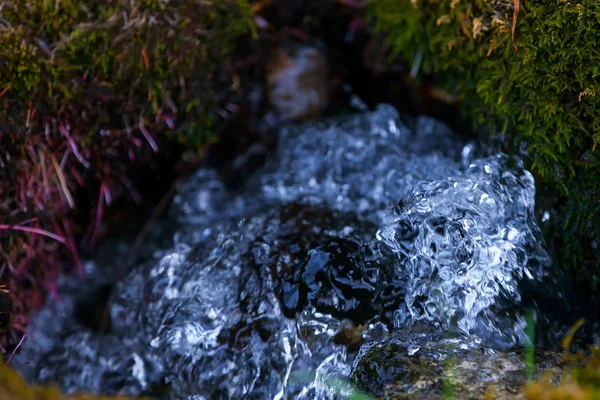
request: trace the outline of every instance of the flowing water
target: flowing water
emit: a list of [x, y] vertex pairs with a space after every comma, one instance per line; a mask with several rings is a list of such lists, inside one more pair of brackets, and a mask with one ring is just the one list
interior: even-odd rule
[[[282, 129], [277, 149], [265, 166], [236, 193], [228, 192], [215, 171], [202, 169], [180, 186], [170, 217], [179, 225], [169, 246], [155, 249], [154, 254], [117, 282], [109, 296], [110, 330], [99, 334], [74, 317], [79, 303], [121, 266], [90, 262], [86, 266], [87, 281], [64, 278], [61, 299], [51, 302], [36, 317], [20, 360], [30, 362], [25, 371], [33, 380], [58, 382], [65, 392], [84, 390], [100, 393], [150, 394], [165, 399], [246, 398], [269, 399], [326, 399], [349, 395], [348, 379], [352, 374], [356, 352], [402, 332], [420, 331], [419, 341], [438, 337], [498, 351], [522, 346], [528, 342], [526, 315], [531, 309], [540, 324], [545, 316], [536, 309], [536, 295], [561, 299], [561, 291], [534, 216], [535, 180], [518, 159], [501, 154], [478, 159], [476, 146], [463, 142], [441, 123], [423, 116], [408, 127], [391, 106], [383, 105], [372, 111]], [[415, 338], [414, 350], [405, 342], [409, 355], [422, 347]]]

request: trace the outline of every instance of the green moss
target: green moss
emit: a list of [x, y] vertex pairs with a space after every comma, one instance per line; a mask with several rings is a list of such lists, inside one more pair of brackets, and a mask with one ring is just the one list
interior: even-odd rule
[[[19, 0], [3, 4], [2, 16], [5, 22], [0, 27], [0, 88], [11, 87], [4, 96], [10, 101], [0, 108], [1, 119], [24, 128], [29, 100], [35, 100], [35, 109], [58, 113], [61, 108], [72, 107], [68, 115], [71, 126], [86, 125], [89, 131], [126, 128], [123, 116], [127, 116], [131, 124], [151, 122], [159, 112], [172, 113], [199, 98], [203, 107], [188, 110], [188, 115], [177, 115], [182, 118], [203, 119], [210, 111], [212, 106], [210, 74], [213, 67], [224, 62], [235, 40], [251, 30], [250, 5], [245, 1], [232, 1], [212, 2], [208, 5], [198, 1], [115, 1], [107, 3], [103, 1], [83, 2], [79, 0]], [[107, 103], [117, 105], [118, 112], [109, 117], [100, 107]], [[96, 115], [97, 123], [91, 127], [82, 121], [81, 113]], [[101, 86], [103, 93], [96, 94], [101, 98], [89, 99], [92, 85]], [[39, 120], [31, 121], [32, 130], [44, 114], [37, 114]]]
[[494, 0], [371, 0], [369, 11], [377, 30], [386, 33], [394, 55], [413, 62], [422, 54], [420, 72], [436, 74], [439, 84], [462, 99], [463, 113], [481, 130], [503, 138], [501, 144], [504, 150], [517, 151], [523, 143], [527, 145], [530, 165], [537, 178], [541, 194], [548, 200], [544, 205], [553, 209], [553, 219], [548, 225], [547, 237], [556, 247], [560, 262], [588, 278], [584, 272], [598, 273], [598, 260], [592, 260], [586, 252], [593, 252], [594, 240], [600, 238], [597, 216], [600, 212], [600, 159], [597, 147], [600, 142], [600, 50], [597, 44], [600, 40], [600, 3], [594, 0], [571, 1], [567, 0], [521, 0], [513, 44], [511, 34], [514, 2]]

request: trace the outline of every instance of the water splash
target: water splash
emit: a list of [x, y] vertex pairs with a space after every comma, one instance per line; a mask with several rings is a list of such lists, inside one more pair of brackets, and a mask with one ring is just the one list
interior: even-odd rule
[[421, 181], [414, 186], [410, 194], [400, 202], [390, 222], [378, 232], [378, 238], [395, 256], [396, 275], [405, 282], [404, 304], [395, 313], [394, 327], [405, 327], [417, 321], [427, 321], [446, 330], [457, 330], [464, 334], [474, 334], [480, 338], [493, 340], [498, 345], [510, 346], [527, 343], [523, 310], [517, 311], [510, 306], [521, 303], [522, 282], [548, 279], [551, 261], [543, 246], [541, 233], [534, 221], [533, 209], [535, 190], [533, 177], [518, 160], [502, 155], [475, 161], [461, 176], [433, 181]]
[[[157, 251], [152, 259], [136, 267], [129, 275], [115, 284], [109, 303], [112, 331], [100, 336], [73, 318], [76, 296], [84, 296], [95, 282], [105, 280], [119, 265], [88, 268], [88, 284], [65, 280], [65, 294], [34, 318], [30, 334], [37, 342], [29, 342], [20, 358], [30, 362], [29, 371], [34, 380], [57, 381], [66, 392], [85, 390], [101, 393], [149, 394], [168, 399], [226, 398], [325, 399], [343, 396], [345, 391], [330, 384], [348, 378], [354, 352], [361, 341], [384, 337], [388, 331], [424, 324], [431, 334], [449, 330], [462, 337], [471, 336], [491, 346], [511, 347], [524, 341], [522, 290], [530, 284], [551, 283], [546, 252], [533, 216], [535, 181], [518, 160], [503, 155], [475, 161], [476, 147], [460, 141], [446, 126], [429, 118], [419, 118], [410, 130], [392, 107], [384, 105], [371, 112], [283, 129], [276, 155], [237, 195], [228, 192], [214, 171], [201, 170], [180, 187], [171, 214], [180, 224], [171, 247]], [[339, 340], [349, 319], [359, 339], [351, 344]]]

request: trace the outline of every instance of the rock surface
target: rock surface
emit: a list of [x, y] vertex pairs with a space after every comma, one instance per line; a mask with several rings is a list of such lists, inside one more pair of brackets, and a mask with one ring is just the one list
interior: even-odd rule
[[[469, 341], [430, 336], [420, 333], [399, 332], [394, 337], [364, 344], [354, 362], [351, 381], [360, 390], [384, 399], [437, 399], [441, 398], [478, 399], [490, 398], [497, 399], [524, 399], [523, 385], [527, 384], [528, 368], [524, 351], [499, 351], [479, 346]], [[535, 351], [535, 375], [548, 377], [556, 383], [562, 371], [560, 353], [540, 351]]]

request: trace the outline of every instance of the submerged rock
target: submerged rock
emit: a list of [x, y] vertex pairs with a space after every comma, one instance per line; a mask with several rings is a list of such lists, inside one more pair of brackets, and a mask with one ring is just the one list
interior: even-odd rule
[[381, 271], [375, 266], [369, 266], [365, 264], [364, 257], [359, 244], [348, 239], [336, 238], [311, 249], [307, 260], [301, 267], [296, 269], [293, 278], [284, 282], [283, 295], [283, 306], [286, 311], [301, 311], [308, 303], [318, 312], [329, 314], [337, 318], [350, 318], [356, 322], [364, 322], [377, 315], [377, 308], [374, 302], [378, 289], [381, 284]]
[[289, 398], [328, 399], [349, 392], [332, 383], [348, 378], [355, 349], [363, 340], [375, 340], [397, 330], [423, 324], [432, 339], [444, 331], [463, 341], [479, 341], [497, 349], [525, 344], [524, 316], [527, 307], [536, 307], [535, 301], [524, 303], [521, 292], [536, 292], [537, 285], [561, 296], [533, 216], [535, 182], [518, 160], [503, 155], [472, 161], [472, 147], [465, 147], [444, 125], [422, 117], [413, 132], [401, 123], [392, 106], [380, 106], [376, 111], [283, 129], [276, 155], [238, 194], [229, 192], [213, 171], [201, 170], [179, 189], [171, 215], [180, 223], [171, 248], [160, 250], [114, 285], [109, 297], [110, 331], [96, 332], [78, 321], [75, 300], [89, 292], [85, 285], [93, 285], [108, 269], [90, 266], [86, 284], [67, 281], [60, 302], [50, 304], [33, 320], [28, 341], [19, 360], [29, 362], [30, 376], [39, 381], [57, 381], [67, 393], [82, 390], [103, 393], [146, 394], [168, 399], [227, 398]]

